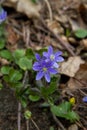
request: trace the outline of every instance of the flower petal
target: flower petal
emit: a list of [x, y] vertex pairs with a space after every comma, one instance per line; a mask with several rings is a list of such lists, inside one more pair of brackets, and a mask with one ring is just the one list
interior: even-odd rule
[[53, 68], [50, 68], [48, 69], [51, 74], [55, 74], [59, 72], [57, 70]]
[[41, 67], [39, 63], [37, 62], [35, 62], [33, 66], [33, 70], [38, 71], [42, 68]]
[[36, 76], [36, 80], [40, 80], [44, 75], [45, 74], [41, 71], [39, 71]]
[[49, 73], [45, 73], [45, 78], [48, 83], [50, 82], [50, 74]]
[[39, 71], [41, 68], [38, 66], [33, 66], [33, 70], [35, 71]]
[[58, 63], [54, 62], [53, 67], [58, 68], [59, 67]]
[[49, 57], [48, 53], [49, 52], [43, 52], [43, 57], [44, 55], [47, 59], [48, 55]]
[[6, 21], [7, 13], [4, 9], [1, 9], [0, 12], [0, 25], [5, 19]]
[[53, 54], [53, 50], [52, 46], [49, 46], [48, 51], [49, 56], [50, 55]]
[[58, 56], [57, 58], [56, 56], [56, 61], [59, 62], [65, 61], [64, 60], [64, 58], [60, 56]]
[[37, 53], [36, 52], [35, 56], [37, 60], [37, 61], [41, 60], [41, 56]]
[[63, 52], [59, 51], [55, 53], [55, 57], [62, 55], [62, 53]]

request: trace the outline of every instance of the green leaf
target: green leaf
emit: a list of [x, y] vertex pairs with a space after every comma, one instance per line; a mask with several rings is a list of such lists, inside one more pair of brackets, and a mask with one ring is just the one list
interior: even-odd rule
[[54, 127], [52, 126], [51, 125], [50, 130], [54, 130]]
[[49, 107], [50, 106], [48, 102], [44, 102], [43, 104], [42, 102], [40, 106], [43, 107]]
[[3, 59], [4, 58], [8, 60], [12, 60], [12, 55], [10, 51], [8, 50], [2, 50], [0, 51], [0, 55]]
[[25, 54], [27, 58], [32, 59], [36, 58], [35, 57], [33, 52], [31, 48], [29, 48], [26, 50], [26, 54]]
[[[16, 88], [21, 87], [22, 84], [17, 82], [20, 81], [22, 78], [22, 73], [20, 71], [12, 69], [10, 69], [8, 75], [4, 75], [3, 78], [5, 81], [9, 83], [11, 87], [18, 87]], [[7, 74], [6, 72], [5, 74]]]
[[6, 36], [5, 35], [5, 30], [4, 25], [5, 24], [1, 23], [0, 30], [0, 37]]
[[21, 58], [25, 56], [25, 50], [23, 49], [19, 50], [21, 49], [17, 49], [14, 53], [13, 51], [13, 56], [16, 62], [16, 64], [19, 60]]
[[58, 106], [54, 105], [51, 106], [51, 112], [56, 116], [64, 118], [71, 121], [72, 122], [76, 122], [74, 121], [79, 120], [79, 118], [78, 114], [71, 110], [71, 104], [68, 102], [64, 102], [62, 103]]
[[38, 52], [41, 56], [43, 53], [43, 52], [47, 51], [47, 47], [43, 48], [37, 51], [37, 54]]
[[14, 83], [15, 82], [16, 82], [22, 79], [22, 73], [21, 72], [17, 70], [11, 69], [9, 73], [9, 81]]
[[18, 81], [19, 82], [12, 83], [9, 85], [17, 90], [15, 91], [19, 91], [23, 86], [23, 83]]
[[0, 49], [3, 49], [5, 46], [5, 40], [4, 39], [0, 39]]
[[58, 106], [54, 105], [51, 106], [51, 110], [54, 115], [61, 117], [65, 117], [68, 112], [69, 112], [71, 108], [71, 104], [68, 102], [64, 102], [62, 103]]
[[25, 98], [21, 97], [20, 96], [21, 103], [24, 108], [26, 108], [27, 104], [27, 100]]
[[24, 70], [24, 71], [28, 69], [29, 70], [33, 69], [32, 68], [32, 60], [27, 58], [28, 57], [23, 57], [22, 59], [21, 57], [18, 63], [19, 67]]
[[9, 72], [11, 69], [11, 67], [7, 66], [3, 66], [1, 69], [1, 73], [4, 74], [9, 74]]
[[56, 83], [57, 82], [52, 82], [49, 87], [41, 87], [41, 92], [44, 97], [47, 97], [55, 92], [57, 88]]
[[38, 95], [29, 95], [29, 99], [34, 102], [39, 101], [40, 100], [40, 96]]
[[78, 29], [80, 30], [75, 31], [75, 36], [78, 38], [83, 38], [87, 37], [87, 30], [83, 29]]
[[59, 106], [54, 105], [52, 106], [51, 107], [51, 112], [56, 116], [60, 117], [64, 117], [64, 114], [66, 114], [66, 110], [65, 112], [63, 108]]
[[36, 0], [32, 0], [33, 3], [36, 3]]
[[69, 37], [71, 33], [70, 29], [68, 28], [67, 27], [65, 31], [67, 32], [65, 32], [66, 34], [65, 33], [66, 37]]
[[73, 111], [71, 111], [67, 113], [66, 118], [66, 119], [71, 121], [72, 122], [77, 121], [75, 120], [79, 120], [79, 117], [77, 113]]
[[0, 85], [0, 91], [3, 87], [3, 84], [1, 82]]
[[7, 82], [9, 82], [9, 77], [10, 76], [6, 75], [2, 77], [4, 78], [3, 79]]

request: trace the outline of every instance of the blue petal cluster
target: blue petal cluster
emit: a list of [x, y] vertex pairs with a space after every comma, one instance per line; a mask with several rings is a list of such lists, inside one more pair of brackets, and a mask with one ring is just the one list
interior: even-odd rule
[[0, 24], [4, 21], [5, 21], [7, 17], [7, 13], [4, 9], [0, 9]]
[[55, 53], [53, 52], [53, 48], [50, 46], [49, 45], [48, 52], [43, 52], [43, 55], [46, 59], [46, 61], [52, 61], [53, 62], [53, 66], [56, 68], [60, 67], [59, 66], [57, 62], [61, 62], [64, 61], [63, 57], [61, 57], [62, 53], [63, 52], [59, 51]]
[[36, 80], [39, 80], [43, 77], [45, 77], [46, 81], [49, 82], [50, 82], [50, 75], [53, 74], [57, 74], [58, 72], [57, 68], [59, 67], [58, 62], [62, 62], [64, 60], [62, 56], [61, 57], [62, 52], [60, 51], [59, 51], [55, 53], [53, 52], [53, 48], [50, 46], [49, 45], [48, 52], [43, 52], [43, 56], [41, 57], [37, 52], [35, 55], [37, 61], [33, 64], [33, 70], [36, 71], [37, 71]]

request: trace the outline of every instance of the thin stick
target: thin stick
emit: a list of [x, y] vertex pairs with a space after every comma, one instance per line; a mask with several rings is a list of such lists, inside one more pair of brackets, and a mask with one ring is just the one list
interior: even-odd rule
[[40, 130], [35, 121], [31, 118], [32, 123], [33, 123], [37, 130]]
[[29, 120], [26, 120], [26, 124], [27, 130], [29, 130]]
[[18, 126], [18, 130], [21, 130], [21, 103], [19, 101], [18, 106], [18, 124], [17, 122]]
[[[17, 121], [18, 126], [18, 130], [21, 130], [21, 111], [22, 107], [20, 101], [18, 104], [18, 123]], [[22, 80], [23, 86], [24, 87], [26, 79], [28, 72], [27, 70], [24, 75], [23, 82]]]
[[44, 0], [47, 5], [49, 12], [50, 20], [52, 21], [53, 18], [52, 13], [51, 7], [48, 0]]
[[53, 113], [52, 116], [53, 114], [53, 118], [58, 125], [62, 130], [66, 130], [62, 124]]

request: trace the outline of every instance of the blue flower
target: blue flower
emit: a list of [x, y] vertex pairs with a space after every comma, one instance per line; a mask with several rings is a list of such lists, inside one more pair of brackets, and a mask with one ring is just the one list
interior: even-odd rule
[[4, 21], [5, 21], [7, 16], [7, 12], [3, 9], [1, 7], [0, 12], [0, 24]]
[[85, 96], [84, 98], [83, 96], [83, 100], [82, 98], [83, 102], [87, 103], [87, 96]]
[[37, 62], [35, 62], [33, 66], [33, 70], [37, 71], [38, 72], [36, 76], [36, 80], [39, 80], [43, 77], [45, 77], [46, 81], [49, 82], [50, 82], [50, 76], [51, 74], [55, 74], [59, 72], [54, 68], [53, 67], [53, 62], [51, 61], [46, 62], [44, 58], [45, 57], [40, 57], [40, 55], [38, 54], [34, 55], [36, 56]]
[[47, 63], [50, 59], [54, 64], [52, 65], [56, 68], [60, 67], [59, 66], [57, 62], [61, 62], [64, 61], [63, 57], [61, 56], [62, 52], [60, 51], [59, 51], [55, 53], [53, 52], [53, 48], [50, 46], [49, 45], [48, 52], [43, 52], [43, 56], [46, 57], [46, 61]]

